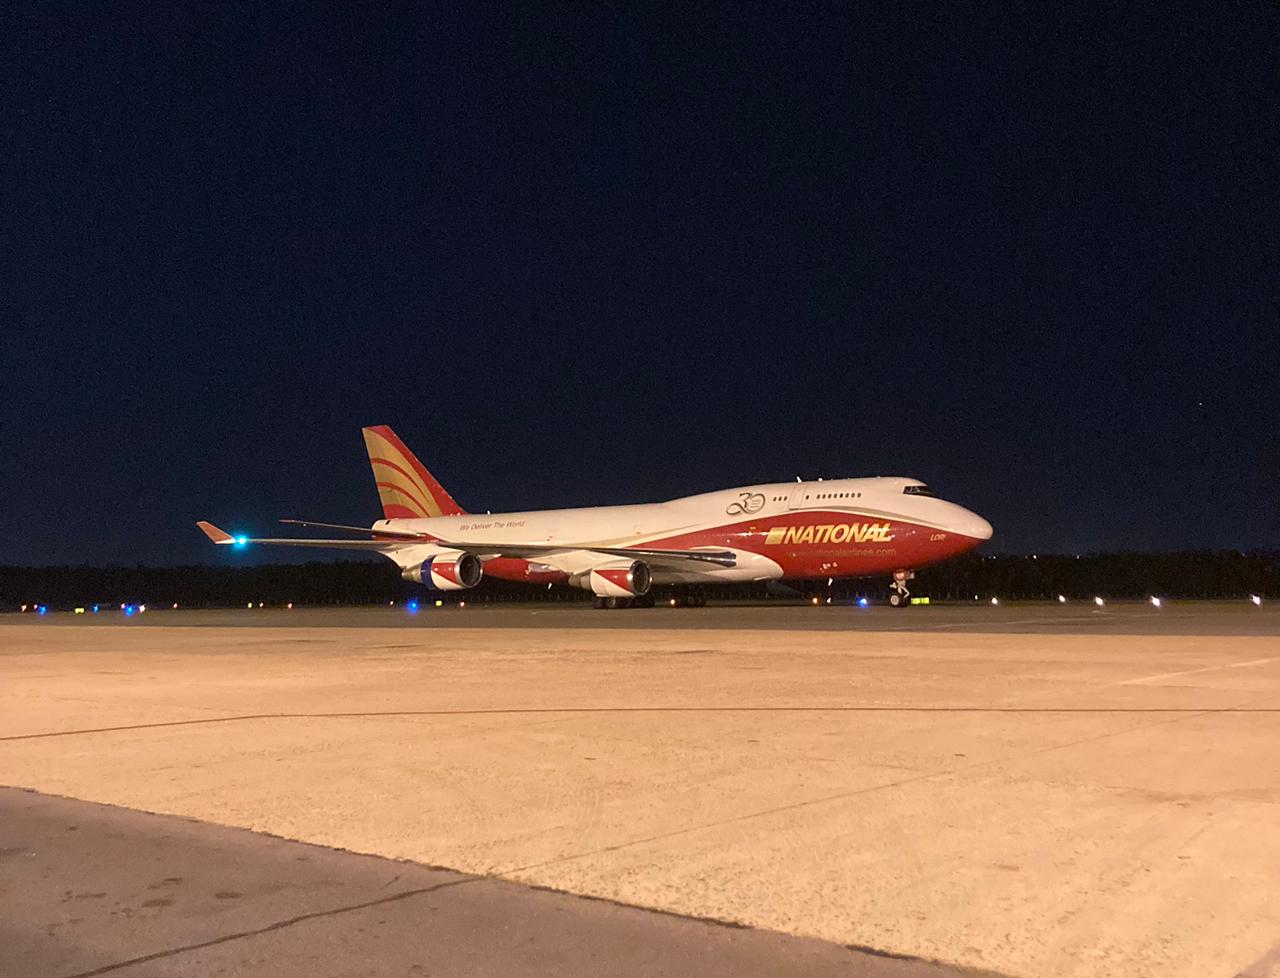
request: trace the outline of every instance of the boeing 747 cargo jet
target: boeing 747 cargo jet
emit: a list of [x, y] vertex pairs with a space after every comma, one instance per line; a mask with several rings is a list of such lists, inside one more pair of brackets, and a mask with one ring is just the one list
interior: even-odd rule
[[473, 588], [486, 576], [517, 582], [569, 585], [593, 592], [597, 607], [652, 606], [654, 585], [691, 585], [692, 603], [699, 603], [696, 585], [718, 582], [762, 582], [830, 577], [892, 576], [888, 604], [898, 607], [909, 605], [908, 582], [915, 569], [965, 553], [992, 537], [992, 526], [973, 512], [937, 497], [916, 478], [880, 477], [742, 486], [658, 503], [477, 515], [465, 512], [387, 425], [362, 429], [385, 518], [368, 527], [294, 520], [280, 522], [352, 535], [342, 539], [260, 538], [232, 535], [206, 522], [197, 523], [214, 543], [233, 547], [261, 544], [368, 550], [393, 559], [406, 579], [440, 591]]

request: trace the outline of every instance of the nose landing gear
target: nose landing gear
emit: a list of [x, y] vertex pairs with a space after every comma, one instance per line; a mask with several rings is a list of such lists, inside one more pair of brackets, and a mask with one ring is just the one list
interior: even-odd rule
[[914, 572], [910, 570], [899, 570], [894, 572], [890, 593], [888, 599], [889, 605], [893, 607], [905, 607], [910, 605], [910, 593], [906, 582], [914, 578]]

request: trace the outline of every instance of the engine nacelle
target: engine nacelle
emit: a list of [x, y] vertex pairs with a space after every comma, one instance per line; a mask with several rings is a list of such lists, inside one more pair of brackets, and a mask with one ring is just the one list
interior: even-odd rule
[[587, 583], [595, 595], [605, 597], [630, 597], [647, 595], [651, 587], [651, 574], [648, 565], [641, 561], [618, 561], [591, 568]]
[[460, 590], [475, 587], [482, 580], [483, 570], [480, 559], [473, 554], [456, 551], [445, 551], [434, 555], [421, 563], [402, 570], [402, 578], [438, 590]]

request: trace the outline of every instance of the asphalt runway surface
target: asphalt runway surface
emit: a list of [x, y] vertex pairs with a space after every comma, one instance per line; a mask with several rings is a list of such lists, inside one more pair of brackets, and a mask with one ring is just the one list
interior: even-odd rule
[[938, 974], [933, 962], [1012, 975], [1280, 975], [1280, 614], [1238, 604], [883, 608], [741, 607], [607, 611], [557, 607], [330, 610], [151, 611], [134, 619], [6, 616], [0, 624], [0, 783], [38, 791], [0, 791], [0, 975], [368, 973], [771, 973]]
[[0, 926], [0, 976], [137, 977], [181, 974], [234, 976], [597, 975], [689, 975], [860, 976], [864, 978], [962, 978], [978, 972], [879, 955], [826, 942], [671, 915], [411, 863], [349, 853], [210, 824], [0, 788], [0, 897], [6, 912]]

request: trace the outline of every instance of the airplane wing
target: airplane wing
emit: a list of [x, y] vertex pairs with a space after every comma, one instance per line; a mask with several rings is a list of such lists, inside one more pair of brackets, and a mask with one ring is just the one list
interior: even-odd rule
[[205, 521], [198, 521], [197, 525], [214, 544], [242, 547], [251, 544], [264, 544], [379, 551], [407, 542], [401, 539], [381, 539], [361, 540], [339, 539], [335, 540], [294, 538], [259, 538], [230, 534], [212, 524]]
[[642, 560], [677, 561], [688, 560], [711, 563], [726, 567], [736, 566], [737, 558], [733, 551], [660, 549], [637, 547], [614, 547], [577, 543], [549, 544], [518, 544], [436, 540], [436, 544], [443, 548], [467, 552], [486, 557], [530, 558], [549, 554], [581, 551]]
[[701, 550], [681, 550], [635, 547], [614, 547], [575, 543], [551, 544], [519, 544], [440, 540], [424, 534], [395, 531], [384, 531], [339, 524], [326, 524], [294, 520], [281, 520], [285, 523], [371, 534], [375, 539], [364, 540], [284, 538], [255, 538], [239, 535], [234, 536], [206, 521], [200, 521], [196, 524], [215, 544], [243, 546], [251, 544], [263, 544], [379, 551], [412, 542], [432, 544], [442, 549], [456, 550], [486, 557], [534, 558], [550, 554], [580, 551], [633, 559], [666, 562], [696, 561], [727, 567], [736, 567], [737, 559], [733, 551]]

